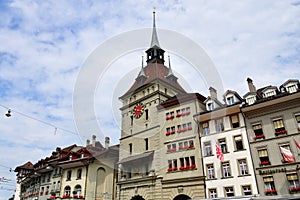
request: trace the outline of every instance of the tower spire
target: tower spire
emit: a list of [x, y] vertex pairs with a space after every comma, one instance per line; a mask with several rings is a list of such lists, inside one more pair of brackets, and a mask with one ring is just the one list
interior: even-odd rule
[[159, 44], [158, 37], [156, 29], [156, 22], [155, 17], [156, 13], [155, 8], [154, 6], [153, 13], [153, 25], [152, 34], [152, 38], [150, 47], [154, 47], [155, 46], [160, 47]]
[[153, 24], [152, 35], [150, 47], [147, 51], [146, 49], [147, 57], [147, 61], [146, 59], [147, 64], [152, 63], [157, 63], [164, 64], [164, 52], [166, 52], [162, 49], [161, 48], [159, 44], [158, 37], [156, 29], [155, 13], [156, 15], [155, 8], [153, 11]]

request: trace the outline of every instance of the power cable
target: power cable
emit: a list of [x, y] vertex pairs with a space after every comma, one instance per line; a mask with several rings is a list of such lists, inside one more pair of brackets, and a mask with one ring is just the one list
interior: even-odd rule
[[61, 130], [65, 132], [67, 132], [74, 135], [78, 135], [79, 137], [79, 134], [73, 131], [71, 131], [67, 129], [59, 127], [53, 124], [42, 120], [31, 116], [27, 114], [21, 112], [14, 109], [12, 109], [6, 106], [0, 104], [0, 106], [6, 109], [11, 113], [11, 112], [16, 113], [32, 120], [37, 121], [44, 124], [48, 126], [50, 126], [54, 128], [54, 134], [56, 134], [57, 130]]

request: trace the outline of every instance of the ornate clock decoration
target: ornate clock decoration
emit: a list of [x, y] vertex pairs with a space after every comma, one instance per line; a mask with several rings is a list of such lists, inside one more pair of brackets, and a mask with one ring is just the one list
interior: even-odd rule
[[144, 105], [142, 103], [138, 103], [133, 109], [133, 116], [136, 118], [140, 118], [142, 115], [144, 111]]

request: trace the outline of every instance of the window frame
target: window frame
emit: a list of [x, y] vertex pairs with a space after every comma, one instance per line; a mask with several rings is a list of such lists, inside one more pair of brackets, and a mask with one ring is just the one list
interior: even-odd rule
[[[261, 149], [257, 149], [258, 157], [260, 161], [260, 165], [270, 165], [270, 161], [269, 154], [267, 148], [259, 148]], [[266, 152], [266, 156], [260, 155], [261, 153], [262, 155], [262, 151], [265, 151]]]
[[[247, 161], [247, 159], [245, 158], [241, 159], [239, 159], [237, 160], [239, 172], [239, 176], [248, 176], [249, 174], [249, 169]], [[240, 163], [243, 162], [242, 164]]]
[[207, 178], [208, 180], [215, 179], [216, 178], [215, 173], [215, 171], [214, 164], [212, 163], [208, 164], [206, 164]]
[[81, 179], [82, 175], [82, 168], [78, 168], [80, 169], [77, 169], [77, 180]]
[[230, 163], [229, 161], [226, 161], [222, 162], [222, 178], [228, 178], [232, 177], [232, 175]]
[[[245, 150], [243, 142], [243, 138], [242, 135], [236, 135], [234, 136], [233, 137], [234, 143], [235, 151], [240, 151]], [[237, 145], [237, 142], [240, 142], [241, 144], [242, 149], [241, 147], [241, 149], [237, 147], [240, 145]], [[236, 138], [240, 137], [242, 139], [239, 140]]]
[[222, 138], [218, 139], [218, 142], [221, 150], [223, 154], [228, 153], [227, 145], [226, 138]]
[[[242, 185], [242, 191], [243, 195], [247, 196], [248, 195], [252, 195], [252, 189], [251, 185]], [[246, 194], [245, 192], [245, 188], [247, 187], [250, 189], [246, 191], [247, 192], [251, 191], [250, 192], [250, 194]]]
[[[213, 156], [212, 150], [211, 141], [207, 141], [203, 143], [204, 145], [203, 144], [204, 148], [204, 155], [205, 157], [209, 156]], [[207, 152], [208, 148], [205, 147], [209, 147], [209, 152], [208, 150]]]
[[223, 132], [224, 130], [224, 119], [222, 118], [217, 118], [219, 119], [215, 119], [216, 132], [219, 133]]
[[202, 129], [202, 135], [206, 135], [205, 136], [210, 134], [209, 127], [209, 121], [205, 121], [207, 122], [203, 122], [201, 125]]
[[66, 181], [71, 181], [72, 174], [72, 170], [69, 170], [65, 173], [67, 173]]
[[[234, 191], [234, 187], [232, 186], [227, 186], [229, 187], [224, 187], [225, 197], [234, 197], [235, 195]], [[230, 194], [232, 194], [232, 196], [227, 195], [229, 194], [229, 192], [226, 190], [229, 189], [231, 190]]]
[[[230, 116], [231, 128], [235, 129], [233, 128], [239, 128], [240, 127], [240, 123], [239, 114], [234, 114], [236, 115], [232, 115]], [[236, 120], [233, 119], [236, 118]]]
[[[209, 189], [208, 190], [209, 194], [209, 198], [217, 198], [218, 197], [217, 193], [217, 189], [215, 188], [211, 188]], [[211, 193], [211, 191], [214, 191], [214, 193]], [[213, 194], [213, 195], [212, 196], [212, 194]]]

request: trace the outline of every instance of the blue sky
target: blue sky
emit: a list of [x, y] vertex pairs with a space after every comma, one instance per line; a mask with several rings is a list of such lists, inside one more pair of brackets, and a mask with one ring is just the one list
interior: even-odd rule
[[[257, 88], [269, 85], [279, 85], [292, 78], [299, 79], [300, 71], [300, 1], [267, 0], [263, 1], [246, 0], [242, 1], [197, 0], [183, 1], [178, 0], [162, 1], [130, 0], [124, 1], [9, 1], [0, 1], [0, 131], [0, 176], [13, 180], [16, 175], [1, 165], [14, 168], [30, 160], [34, 162], [48, 155], [58, 146], [62, 147], [76, 143], [80, 145], [87, 138], [76, 135], [77, 131], [74, 121], [73, 104], [73, 91], [81, 67], [90, 54], [101, 44], [116, 35], [136, 29], [148, 28], [152, 26], [152, 9], [155, 4], [157, 11], [157, 27], [178, 32], [193, 40], [203, 48], [212, 60], [221, 77], [225, 89], [236, 90], [242, 97], [247, 91], [246, 79], [251, 76]], [[140, 68], [142, 51], [137, 51], [121, 56], [118, 60], [113, 60], [109, 68], [99, 81], [95, 96], [95, 113], [105, 136], [110, 136], [113, 144], [119, 143], [120, 128], [118, 108], [120, 104], [117, 99], [132, 83]], [[173, 69], [181, 79], [181, 83], [192, 92], [198, 92], [207, 96], [209, 87], [202, 78], [191, 73], [193, 68], [179, 56], [170, 54]], [[7, 199], [12, 195], [12, 191], [3, 190], [0, 184], [0, 200]], [[12, 117], [7, 119], [4, 115], [8, 108], [12, 109]], [[94, 130], [87, 128], [86, 135], [98, 134]], [[126, 76], [126, 84], [118, 85]], [[15, 188], [10, 185], [4, 185], [3, 188]], [[103, 142], [103, 134], [98, 137]], [[39, 120], [50, 124], [41, 123]], [[162, 48], [164, 43], [160, 41]]]

